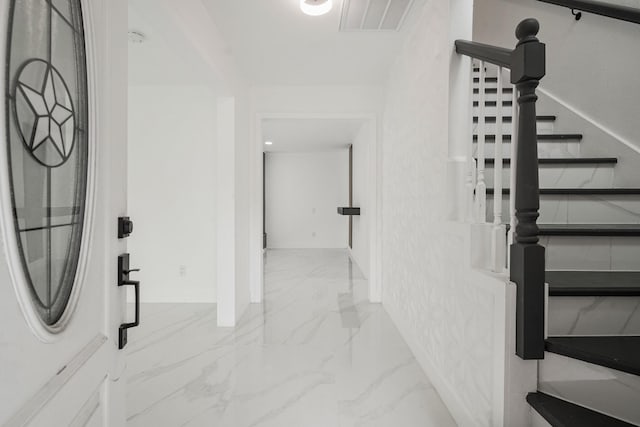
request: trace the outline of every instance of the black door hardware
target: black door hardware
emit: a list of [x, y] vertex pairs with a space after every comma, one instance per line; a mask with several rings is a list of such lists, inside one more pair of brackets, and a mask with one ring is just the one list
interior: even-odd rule
[[130, 220], [130, 217], [119, 217], [118, 220], [118, 238], [125, 238], [129, 236], [133, 231], [133, 221]]
[[574, 16], [576, 21], [579, 21], [581, 19], [582, 15], [582, 13], [578, 11], [577, 13], [575, 9], [571, 9], [571, 12], [573, 16]]
[[118, 286], [133, 286], [135, 293], [135, 319], [133, 322], [121, 324], [119, 328], [119, 349], [123, 349], [127, 343], [127, 329], [139, 326], [140, 314], [140, 299], [139, 288], [140, 282], [131, 280], [129, 278], [129, 273], [139, 271], [141, 269], [130, 269], [130, 265], [129, 263], [130, 257], [128, 253], [118, 256]]

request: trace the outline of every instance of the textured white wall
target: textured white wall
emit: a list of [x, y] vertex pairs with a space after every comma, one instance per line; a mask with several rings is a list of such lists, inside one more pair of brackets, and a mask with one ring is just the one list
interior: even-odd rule
[[134, 223], [134, 231], [128, 242], [133, 265], [142, 269], [135, 278], [142, 281], [141, 298], [143, 302], [215, 302], [216, 296], [214, 260], [215, 256], [215, 198], [212, 190], [215, 176], [216, 99], [212, 91], [205, 86], [131, 86], [129, 90], [129, 160], [128, 187], [129, 213]]
[[370, 159], [369, 155], [370, 151], [370, 146], [375, 143], [374, 137], [371, 133], [371, 127], [369, 123], [365, 123], [361, 128], [353, 142], [353, 206], [362, 208], [360, 216], [353, 216], [353, 235], [351, 252], [352, 256], [365, 276], [369, 277], [370, 249], [369, 241], [370, 233], [369, 225], [370, 217], [370, 211], [372, 208], [369, 203], [372, 184], [368, 178], [369, 165]]
[[346, 248], [348, 243], [348, 226], [347, 217], [338, 215], [337, 206], [348, 206], [348, 150], [334, 151], [305, 153], [267, 153], [266, 170], [266, 221], [267, 243], [269, 248]]
[[[453, 22], [461, 17], [448, 0], [433, 0], [426, 5], [416, 26], [411, 32], [391, 72], [383, 118], [382, 173], [383, 225], [383, 303], [459, 424], [463, 426], [501, 426], [501, 406], [503, 399], [504, 316], [497, 315], [504, 310], [505, 279], [494, 278], [470, 269], [470, 230], [467, 224], [449, 222], [448, 199], [455, 196], [447, 184], [447, 166], [451, 155], [456, 155], [456, 150], [449, 150], [449, 81], [453, 43], [450, 38], [467, 30], [470, 37], [470, 13], [468, 23]], [[464, 118], [469, 112], [462, 109], [451, 113]], [[471, 2], [465, 2], [464, 10], [471, 11]], [[453, 29], [453, 25], [461, 25], [463, 29]]]

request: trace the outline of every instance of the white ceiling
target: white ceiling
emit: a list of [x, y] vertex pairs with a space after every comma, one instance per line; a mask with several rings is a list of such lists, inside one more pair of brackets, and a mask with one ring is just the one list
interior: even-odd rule
[[[232, 63], [249, 84], [266, 85], [379, 85], [385, 83], [388, 70], [404, 38], [404, 31], [426, 0], [414, 0], [401, 31], [340, 32], [339, 28], [343, 0], [334, 0], [334, 9], [325, 16], [311, 17], [303, 14], [299, 8], [299, 0], [129, 0], [129, 28], [143, 33], [148, 37], [143, 44], [129, 44], [129, 78], [131, 84], [211, 84], [217, 77], [230, 75], [228, 64]], [[350, 0], [353, 6], [370, 0]], [[226, 66], [226, 70], [215, 70]]]
[[353, 141], [365, 121], [359, 119], [264, 119], [262, 126], [262, 133], [263, 141], [272, 141], [273, 145], [265, 145], [264, 150], [268, 152], [283, 152], [326, 151], [347, 148]]
[[224, 55], [225, 46], [220, 46], [220, 41], [213, 32], [213, 20], [201, 0], [129, 0], [129, 30], [140, 32], [146, 36], [146, 40], [140, 44], [129, 43], [129, 83], [135, 85], [161, 85], [165, 84], [188, 85], [217, 83], [221, 71], [215, 65], [212, 56], [216, 55], [216, 50]]
[[[335, 0], [333, 10], [324, 16], [314, 17], [304, 15], [299, 8], [299, 0], [203, 0], [224, 39], [228, 44], [237, 65], [249, 83], [265, 85], [377, 85], [385, 82], [388, 70], [395, 57], [404, 37], [403, 31], [365, 32], [339, 32], [342, 0]], [[415, 0], [408, 14], [403, 29], [408, 25], [425, 0]]]

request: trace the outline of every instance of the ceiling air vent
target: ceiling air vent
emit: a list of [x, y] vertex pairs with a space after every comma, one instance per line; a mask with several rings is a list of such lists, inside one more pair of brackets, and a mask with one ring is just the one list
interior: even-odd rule
[[414, 0], [344, 0], [340, 25], [340, 31], [398, 31], [401, 27], [406, 16]]

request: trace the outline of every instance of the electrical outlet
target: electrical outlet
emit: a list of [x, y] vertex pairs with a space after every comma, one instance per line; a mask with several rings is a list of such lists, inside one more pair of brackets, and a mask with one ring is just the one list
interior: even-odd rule
[[316, 208], [314, 208], [316, 207], [312, 208], [312, 214], [315, 214], [316, 212]]
[[179, 268], [179, 276], [181, 277], [185, 277], [187, 273], [187, 269], [185, 265], [180, 265]]
[[316, 231], [312, 232], [312, 237], [314, 237], [315, 239], [316, 235], [316, 232], [314, 232]]

